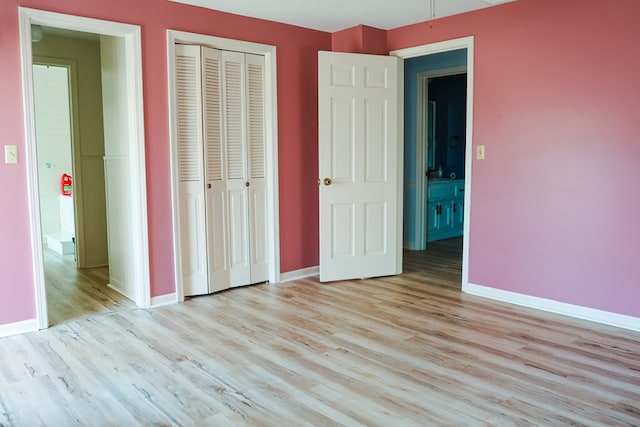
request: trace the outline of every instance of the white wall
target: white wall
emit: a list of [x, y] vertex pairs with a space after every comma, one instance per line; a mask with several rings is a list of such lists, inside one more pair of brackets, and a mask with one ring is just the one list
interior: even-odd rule
[[[69, 99], [68, 71], [66, 67], [39, 65], [35, 64], [33, 69], [38, 167], [41, 213], [43, 235], [58, 233], [61, 229], [60, 202], [60, 179], [63, 172], [72, 175], [72, 157], [70, 108]], [[74, 218], [65, 218], [67, 223]]]

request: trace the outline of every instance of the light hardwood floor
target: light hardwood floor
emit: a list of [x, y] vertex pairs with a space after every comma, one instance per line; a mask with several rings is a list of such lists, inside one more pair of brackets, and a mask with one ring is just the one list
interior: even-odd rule
[[118, 306], [116, 311], [77, 316], [45, 331], [0, 339], [0, 425], [31, 426], [132, 426], [136, 425], [233, 426], [321, 426], [340, 425], [395, 426], [556, 426], [560, 425], [621, 426], [640, 425], [640, 334], [473, 297], [460, 292], [459, 243], [448, 241], [435, 244], [425, 253], [407, 252], [405, 273], [400, 276], [321, 284], [314, 278], [275, 285], [258, 285], [189, 300], [183, 304], [148, 310]]
[[45, 278], [47, 298], [48, 318], [50, 327], [70, 320], [101, 313], [107, 313], [136, 308], [135, 303], [105, 285], [109, 283], [109, 267], [100, 267], [85, 269], [77, 269], [75, 260], [72, 255], [62, 256], [46, 248], [44, 252], [45, 270]]

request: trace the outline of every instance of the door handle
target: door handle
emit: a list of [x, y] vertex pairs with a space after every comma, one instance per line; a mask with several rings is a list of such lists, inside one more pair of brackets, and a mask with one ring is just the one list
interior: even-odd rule
[[246, 181], [248, 182], [245, 182], [245, 186], [248, 187], [250, 186], [250, 182]]
[[327, 177], [325, 177], [323, 181], [324, 185], [327, 186], [331, 185], [332, 183], [332, 182], [331, 178]]
[[212, 187], [212, 186], [209, 182], [207, 185], [208, 190], [209, 189], [213, 188]]

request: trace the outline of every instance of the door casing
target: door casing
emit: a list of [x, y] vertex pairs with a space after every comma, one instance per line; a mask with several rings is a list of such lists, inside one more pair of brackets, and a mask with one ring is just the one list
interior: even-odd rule
[[151, 306], [148, 237], [148, 228], [146, 186], [146, 175], [142, 86], [141, 43], [141, 30], [139, 26], [27, 8], [19, 7], [19, 24], [22, 71], [24, 117], [25, 125], [25, 156], [27, 163], [27, 177], [35, 291], [36, 320], [39, 329], [48, 328], [46, 292], [44, 272], [44, 257], [41, 239], [42, 234], [40, 220], [35, 125], [33, 85], [33, 60], [31, 30], [31, 24], [35, 24], [71, 30], [122, 38], [125, 43], [126, 66], [127, 72], [125, 76], [131, 95], [125, 108], [131, 118], [127, 131], [130, 143], [130, 159], [128, 167], [130, 174], [131, 186], [137, 196], [132, 202], [131, 211], [134, 226], [130, 240], [135, 266], [135, 302], [140, 307], [145, 308]]

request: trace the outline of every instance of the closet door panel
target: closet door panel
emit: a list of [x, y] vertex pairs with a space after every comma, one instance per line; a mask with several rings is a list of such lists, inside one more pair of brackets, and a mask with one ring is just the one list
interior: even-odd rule
[[250, 187], [249, 207], [251, 268], [251, 283], [263, 282], [268, 280], [268, 253], [267, 222], [268, 218], [267, 205], [267, 199], [265, 147], [264, 76], [264, 56], [246, 54], [247, 72], [246, 86], [247, 98], [247, 142], [249, 154], [247, 159]]
[[248, 241], [247, 212], [247, 191], [243, 188], [239, 190], [233, 189], [229, 189], [228, 194], [229, 205], [228, 212], [228, 223], [229, 241], [228, 248], [230, 261], [229, 259], [230, 287], [246, 285], [251, 283], [251, 267]]
[[230, 287], [251, 284], [251, 271], [249, 239], [248, 200], [248, 193], [247, 152], [246, 107], [246, 66], [244, 53], [222, 51], [222, 86], [223, 94], [222, 98], [224, 130], [224, 143], [226, 152], [225, 165], [228, 206], [227, 216], [228, 220], [228, 237]]
[[249, 214], [251, 221], [251, 233], [250, 237], [251, 259], [251, 274], [250, 283], [260, 283], [268, 280], [268, 237], [266, 232], [268, 219], [267, 214], [267, 192], [265, 188], [257, 188], [252, 186], [250, 191], [249, 204]]
[[204, 195], [198, 189], [192, 188], [194, 184], [181, 184], [180, 207], [181, 255], [184, 296], [208, 294], [207, 278], [206, 235], [204, 214], [205, 210]]
[[188, 295], [208, 294], [205, 208], [203, 159], [201, 69], [200, 64], [200, 47], [176, 45], [175, 55], [177, 120], [178, 160], [180, 239], [180, 256], [184, 294]]
[[226, 191], [220, 191], [214, 187], [208, 191], [206, 212], [208, 229], [207, 228], [208, 251], [209, 287], [209, 293], [215, 292], [229, 288], [230, 284], [228, 257], [227, 219], [226, 215], [227, 209], [227, 196]]
[[222, 88], [221, 68], [222, 64], [222, 52], [215, 49], [202, 47], [202, 92], [204, 142], [205, 174], [207, 186], [206, 193], [207, 202], [206, 207], [207, 238], [209, 285], [209, 293], [229, 288], [227, 218], [227, 186], [224, 178], [225, 172], [224, 158], [226, 150], [223, 141]]

